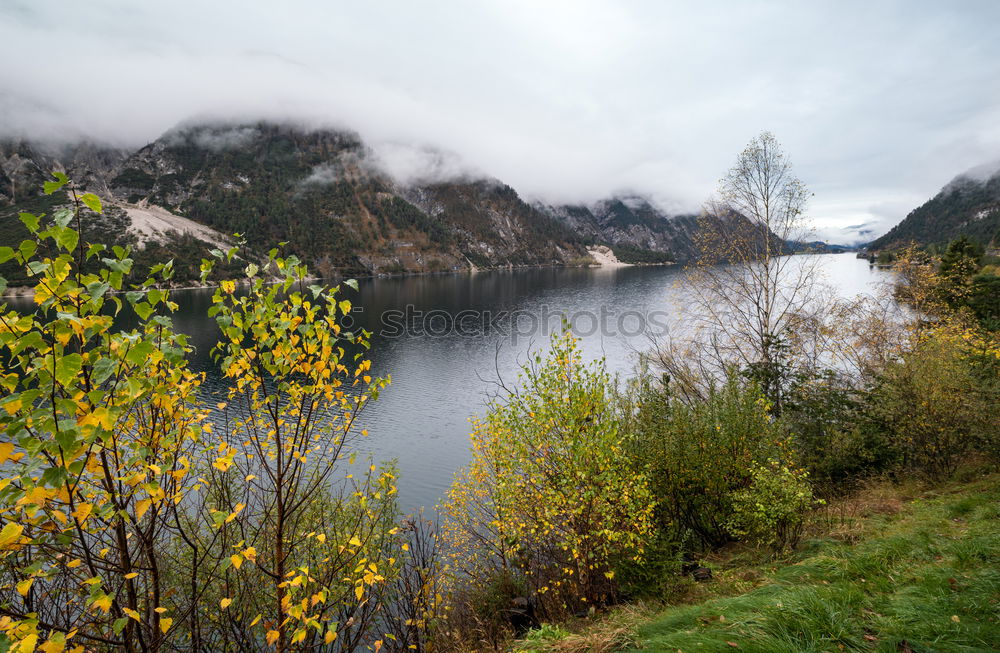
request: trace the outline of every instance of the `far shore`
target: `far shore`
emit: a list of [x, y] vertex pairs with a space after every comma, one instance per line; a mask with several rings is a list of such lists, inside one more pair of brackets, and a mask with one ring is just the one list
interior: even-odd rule
[[[338, 283], [347, 279], [382, 279], [442, 275], [453, 275], [535, 269], [584, 269], [661, 266], [673, 266], [676, 262], [650, 263], [628, 263], [620, 261], [611, 253], [612, 261], [606, 258], [602, 260], [595, 256], [593, 251], [588, 250], [595, 262], [589, 265], [539, 264], [512, 265], [483, 268], [473, 266], [469, 268], [441, 270], [419, 270], [387, 273], [383, 272], [371, 272], [363, 274], [335, 276], [323, 279], [316, 277], [309, 277], [305, 281], [324, 281]], [[35, 294], [32, 286], [13, 286], [7, 288], [0, 297], [31, 297]], [[158, 289], [174, 290], [196, 290], [214, 288], [218, 286], [217, 282], [202, 284], [188, 284], [172, 286], [159, 286]], [[109, 291], [109, 294], [122, 294], [133, 290]], [[241, 284], [245, 284], [247, 280], [240, 278], [234, 280]]]

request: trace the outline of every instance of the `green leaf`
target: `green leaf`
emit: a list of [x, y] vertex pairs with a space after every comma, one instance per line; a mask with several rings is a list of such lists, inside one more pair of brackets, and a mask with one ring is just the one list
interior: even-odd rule
[[53, 215], [53, 219], [56, 225], [60, 227], [67, 227], [75, 216], [74, 212], [71, 209], [63, 208], [56, 211]]
[[146, 341], [142, 341], [137, 343], [131, 348], [126, 356], [128, 362], [138, 366], [145, 362], [146, 359], [151, 355], [154, 350], [152, 343]]
[[81, 355], [77, 353], [62, 356], [57, 360], [55, 374], [57, 382], [64, 386], [69, 386], [72, 382], [79, 374], [82, 368], [82, 359]]
[[29, 231], [33, 233], [37, 232], [40, 222], [40, 216], [25, 212], [19, 213], [19, 218]]
[[343, 284], [351, 288], [357, 292], [359, 288], [357, 280], [353, 279], [348, 279], [343, 282]]
[[147, 302], [141, 302], [134, 305], [133, 308], [137, 315], [143, 320], [147, 320], [154, 310]]
[[86, 288], [91, 300], [95, 300], [99, 299], [110, 289], [110, 285], [105, 282], [95, 281], [86, 285]]
[[4, 263], [12, 259], [15, 255], [15, 251], [13, 248], [4, 246], [5, 247], [0, 247], [0, 263]]
[[[61, 447], [63, 451], [73, 451], [76, 447], [76, 434], [73, 429], [67, 429], [56, 433], [56, 443]], [[44, 482], [45, 478], [43, 475], [42, 479]]]
[[101, 200], [98, 196], [92, 193], [84, 193], [80, 199], [85, 205], [96, 213], [102, 213], [103, 211]]
[[36, 275], [40, 274], [49, 268], [49, 264], [45, 263], [41, 261], [30, 261], [27, 266], [29, 270], [32, 275]]
[[40, 483], [43, 485], [51, 487], [58, 487], [63, 484], [66, 477], [66, 469], [63, 467], [50, 467], [43, 472]]
[[26, 260], [33, 256], [37, 249], [37, 242], [30, 240], [23, 240], [19, 246], [19, 251], [23, 259]]
[[43, 184], [43, 191], [46, 195], [50, 195], [57, 191], [67, 184], [69, 181], [66, 175], [61, 172], [52, 172], [52, 176], [58, 181], [48, 181]]
[[79, 234], [74, 230], [68, 227], [64, 227], [58, 229], [55, 235], [55, 239], [58, 244], [65, 249], [71, 252], [76, 249], [79, 239]]
[[94, 362], [93, 366], [92, 381], [98, 385], [106, 381], [113, 373], [117, 367], [117, 363], [113, 359], [107, 358], [101, 358]]

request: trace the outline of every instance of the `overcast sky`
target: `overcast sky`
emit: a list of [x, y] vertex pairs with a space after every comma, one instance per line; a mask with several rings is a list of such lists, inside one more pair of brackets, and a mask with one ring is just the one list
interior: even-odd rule
[[838, 228], [872, 222], [881, 234], [962, 170], [1000, 158], [1000, 1], [648, 2], [585, 0], [338, 2], [172, 0], [168, 2], [0, 0], [0, 131], [61, 138], [78, 134], [126, 145], [141, 145], [190, 117], [285, 118], [345, 126], [357, 130], [389, 158], [412, 163], [420, 158], [400, 155], [409, 145], [427, 145], [454, 152], [467, 166], [502, 179], [530, 198], [585, 202], [621, 190], [648, 193], [677, 210], [697, 210], [748, 140], [764, 129], [772, 131], [783, 144], [801, 178], [815, 194], [810, 211], [823, 235], [836, 238]]

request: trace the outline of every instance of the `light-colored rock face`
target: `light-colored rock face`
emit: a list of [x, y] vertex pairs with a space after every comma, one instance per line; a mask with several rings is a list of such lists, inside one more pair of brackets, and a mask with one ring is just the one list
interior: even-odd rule
[[667, 255], [671, 261], [680, 262], [692, 260], [698, 255], [694, 236], [698, 228], [698, 217], [694, 215], [673, 215], [656, 206], [647, 199], [633, 195], [621, 198], [610, 198], [591, 205], [557, 206], [538, 204], [539, 210], [561, 222], [587, 240]]
[[596, 264], [602, 267], [622, 267], [631, 265], [619, 260], [611, 248], [601, 245], [599, 246], [592, 246], [587, 248], [588, 253], [594, 260]]
[[184, 217], [176, 215], [162, 207], [146, 203], [135, 205], [120, 203], [121, 207], [127, 214], [131, 222], [131, 229], [141, 244], [151, 241], [161, 242], [168, 232], [172, 231], [183, 234], [187, 234], [217, 247], [229, 247], [229, 239], [215, 230]]

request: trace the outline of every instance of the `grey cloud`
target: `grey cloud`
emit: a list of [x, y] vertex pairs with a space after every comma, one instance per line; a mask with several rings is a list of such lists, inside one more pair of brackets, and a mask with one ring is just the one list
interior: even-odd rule
[[300, 186], [323, 186], [330, 185], [336, 182], [340, 177], [334, 164], [322, 164], [313, 167], [309, 175], [300, 182]]
[[140, 146], [187, 118], [227, 120], [292, 119], [310, 126], [346, 127], [360, 132], [395, 176], [490, 175], [510, 184], [528, 197], [588, 203], [625, 189], [651, 195], [679, 211], [697, 210], [750, 137], [767, 128], [782, 140], [800, 176], [816, 193], [811, 212], [822, 232], [868, 222], [883, 231], [961, 171], [997, 158], [1000, 148], [1000, 2], [976, 0], [956, 4], [898, 0], [821, 3], [727, 1], [710, 3], [592, 0], [367, 3], [289, 2], [206, 3], [183, 0], [167, 3], [56, 0], [44, 3], [11, 0], [0, 5], [0, 132], [69, 139], [83, 137]]

